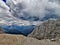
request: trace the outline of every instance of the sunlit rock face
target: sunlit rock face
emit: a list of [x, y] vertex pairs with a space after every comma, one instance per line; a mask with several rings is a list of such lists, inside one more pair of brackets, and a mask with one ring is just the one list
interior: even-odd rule
[[60, 20], [49, 20], [45, 22], [38, 26], [33, 30], [31, 34], [30, 34], [27, 36], [32, 37], [38, 39], [60, 39]]

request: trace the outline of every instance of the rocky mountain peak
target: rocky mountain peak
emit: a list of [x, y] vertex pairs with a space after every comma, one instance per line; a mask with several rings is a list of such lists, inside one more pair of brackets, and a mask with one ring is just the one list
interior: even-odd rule
[[49, 20], [45, 22], [38, 26], [33, 30], [31, 34], [27, 35], [30, 37], [33, 37], [39, 39], [53, 39], [51, 38], [55, 39], [56, 38], [57, 39], [58, 38], [59, 40], [60, 36], [60, 20]]

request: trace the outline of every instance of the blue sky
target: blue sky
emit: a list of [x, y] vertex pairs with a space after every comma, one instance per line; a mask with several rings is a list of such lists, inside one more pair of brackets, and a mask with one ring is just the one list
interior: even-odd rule
[[5, 2], [6, 2], [6, 0], [2, 0]]

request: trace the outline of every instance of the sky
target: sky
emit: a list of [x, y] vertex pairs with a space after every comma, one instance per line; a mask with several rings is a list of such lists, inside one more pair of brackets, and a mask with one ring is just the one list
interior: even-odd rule
[[6, 2], [6, 0], [2, 0], [5, 2]]
[[18, 18], [23, 17], [27, 18], [35, 16], [36, 17], [40, 18], [41, 19], [47, 15], [47, 16], [54, 15], [60, 16], [60, 1], [58, 0], [4, 0], [6, 3], [8, 7], [9, 5], [10, 10], [12, 15]]

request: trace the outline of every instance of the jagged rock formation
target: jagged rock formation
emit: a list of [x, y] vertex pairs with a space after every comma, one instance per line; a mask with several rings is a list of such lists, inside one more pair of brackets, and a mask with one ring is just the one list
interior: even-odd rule
[[0, 45], [60, 45], [60, 41], [56, 42], [57, 41], [53, 42], [51, 41], [47, 39], [48, 40], [38, 40], [33, 38], [27, 37], [20, 35], [16, 35], [4, 34], [0, 34]]
[[32, 33], [27, 36], [32, 37], [39, 39], [53, 39], [51, 38], [55, 39], [59, 39], [60, 37], [60, 20], [49, 20], [45, 22], [40, 25], [34, 29]]

